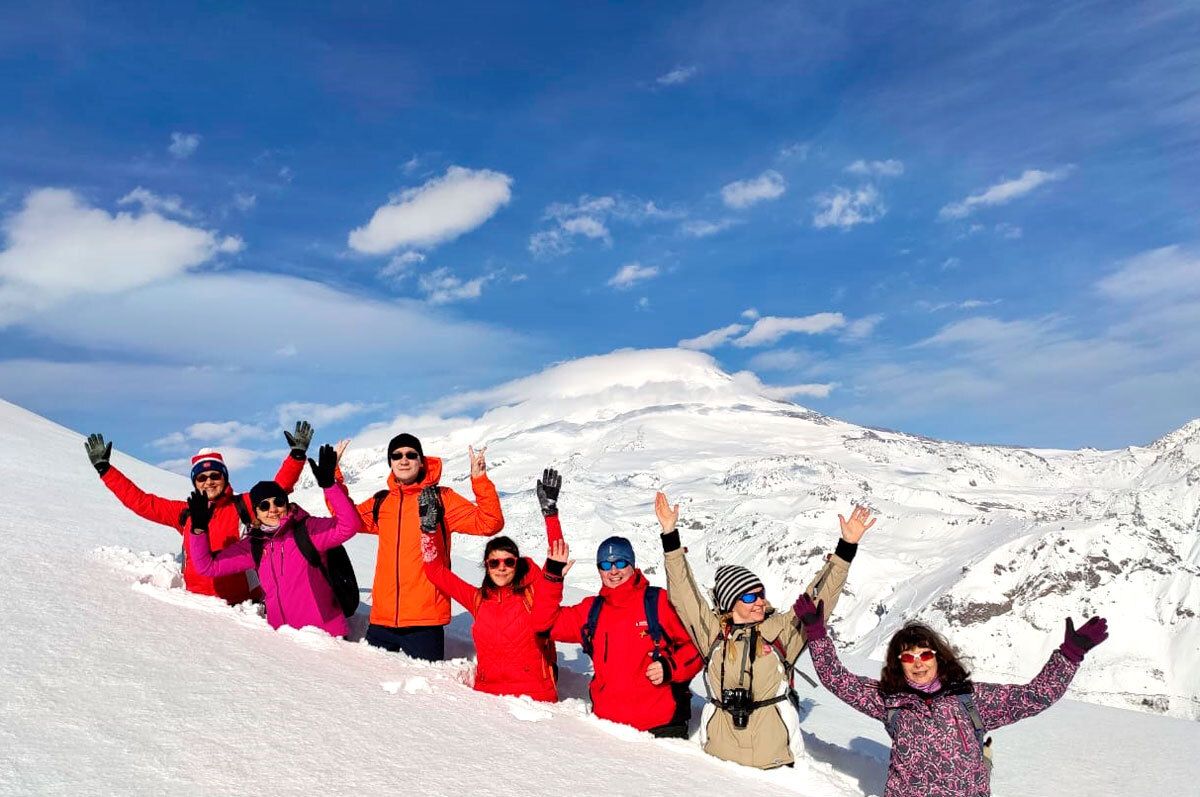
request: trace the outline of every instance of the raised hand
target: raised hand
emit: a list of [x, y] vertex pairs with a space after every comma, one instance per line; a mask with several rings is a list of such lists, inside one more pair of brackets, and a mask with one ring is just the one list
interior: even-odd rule
[[1076, 631], [1072, 618], [1068, 617], [1065, 622], [1064, 642], [1060, 649], [1065, 657], [1077, 664], [1083, 660], [1085, 654], [1108, 638], [1107, 619], [1100, 617], [1094, 617], [1088, 620]]
[[428, 535], [436, 531], [443, 518], [443, 509], [439, 489], [435, 486], [428, 486], [421, 491], [418, 498], [418, 505], [421, 530]]
[[875, 524], [876, 518], [871, 517], [871, 510], [861, 505], [856, 505], [849, 520], [838, 514], [842, 538], [849, 543], [858, 543], [867, 530]]
[[337, 462], [339, 465], [344, 453], [347, 449], [352, 439], [343, 439], [338, 442], [335, 447], [337, 458]]
[[190, 517], [192, 534], [202, 534], [207, 532], [211, 514], [208, 498], [198, 490], [194, 490], [187, 499], [188, 511]]
[[550, 544], [547, 556], [547, 565], [558, 577], [565, 577], [575, 562], [569, 559], [569, 546], [562, 538], [554, 541]]
[[304, 459], [309, 445], [310, 444], [314, 434], [313, 428], [308, 421], [298, 421], [295, 426], [294, 433], [288, 433], [285, 429], [284, 434], [285, 438], [292, 450], [291, 455], [297, 459]]
[[337, 455], [333, 447], [327, 444], [320, 447], [318, 454], [319, 461], [315, 461], [311, 458], [307, 459], [319, 487], [324, 489], [334, 486], [337, 464]]
[[558, 472], [553, 469], [545, 469], [541, 478], [536, 482], [536, 491], [542, 514], [546, 517], [558, 515], [557, 500], [560, 492], [562, 480]]
[[655, 503], [655, 512], [661, 527], [661, 532], [664, 536], [675, 530], [679, 515], [679, 504], [671, 506], [666, 496], [662, 491], [656, 492]]
[[85, 443], [85, 450], [93, 466], [102, 477], [110, 467], [110, 459], [112, 447], [112, 442], [106, 442], [101, 434], [92, 433]]
[[793, 611], [804, 628], [806, 636], [809, 640], [824, 638], [826, 634], [824, 619], [824, 600], [814, 603], [812, 597], [806, 592], [802, 592], [794, 604]]
[[486, 446], [476, 450], [473, 446], [469, 446], [468, 450], [470, 462], [470, 472], [471, 478], [477, 478], [486, 475], [487, 467], [485, 456]]

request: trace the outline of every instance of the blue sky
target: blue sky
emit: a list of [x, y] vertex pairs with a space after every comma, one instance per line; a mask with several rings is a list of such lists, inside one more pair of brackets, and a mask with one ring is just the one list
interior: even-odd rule
[[300, 412], [322, 420], [321, 437], [335, 437], [402, 413], [437, 412], [437, 398], [525, 375], [561, 360], [628, 347], [686, 346], [708, 350], [728, 371], [750, 369], [782, 396], [849, 420], [946, 438], [1031, 445], [1112, 447], [1147, 442], [1200, 414], [1200, 10], [1187, 3], [924, 3], [902, 8], [880, 3], [412, 4], [314, 10], [313, 5], [145, 4], [16, 3], [0, 9], [0, 396], [82, 431], [102, 430], [140, 457], [168, 463], [209, 442], [240, 449], [245, 465], [264, 472], [281, 424]]

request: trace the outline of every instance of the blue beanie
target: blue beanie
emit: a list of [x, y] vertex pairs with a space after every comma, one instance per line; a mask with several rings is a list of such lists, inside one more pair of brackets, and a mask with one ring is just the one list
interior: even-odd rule
[[613, 536], [604, 540], [599, 546], [597, 552], [597, 565], [606, 561], [626, 560], [632, 565], [637, 565], [632, 544], [628, 539], [618, 536]]

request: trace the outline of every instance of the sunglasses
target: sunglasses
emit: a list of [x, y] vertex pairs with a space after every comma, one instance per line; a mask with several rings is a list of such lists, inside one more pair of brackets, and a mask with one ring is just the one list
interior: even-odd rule
[[490, 558], [486, 560], [486, 567], [490, 570], [503, 569], [511, 569], [515, 567], [517, 559], [513, 557], [501, 557], [497, 558]]
[[624, 569], [632, 564], [625, 559], [619, 559], [614, 561], [604, 561], [597, 564], [600, 570], [607, 572], [613, 569]]
[[936, 657], [936, 653], [931, 650], [926, 650], [917, 654], [905, 652], [900, 654], [899, 658], [902, 663], [911, 664], [918, 662], [928, 662], [932, 660]]
[[203, 484], [209, 481], [217, 482], [223, 480], [224, 476], [219, 472], [212, 471], [200, 473], [194, 479], [195, 484]]
[[414, 451], [409, 451], [405, 452], [397, 451], [389, 454], [390, 461], [398, 461], [405, 460], [414, 461], [419, 460], [421, 455]]
[[287, 499], [278, 499], [274, 497], [268, 497], [258, 502], [256, 506], [259, 511], [264, 512], [270, 511], [273, 507], [281, 509], [286, 509], [288, 504]]
[[739, 598], [740, 602], [747, 604], [752, 604], [761, 599], [765, 600], [765, 592], [761, 590], [749, 592], [740, 595]]

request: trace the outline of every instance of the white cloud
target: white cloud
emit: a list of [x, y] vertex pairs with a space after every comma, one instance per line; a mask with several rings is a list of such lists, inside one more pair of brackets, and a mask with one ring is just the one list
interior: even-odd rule
[[405, 175], [412, 175], [421, 167], [421, 158], [415, 154], [402, 165], [402, 170]]
[[837, 187], [833, 191], [815, 197], [818, 208], [813, 217], [813, 225], [819, 229], [834, 226], [843, 229], [848, 229], [860, 224], [876, 222], [886, 214], [887, 208], [875, 185], [867, 184], [853, 190]]
[[181, 432], [175, 432], [150, 442], [151, 446], [161, 449], [173, 449], [187, 447], [197, 449], [201, 446], [224, 447], [233, 446], [246, 441], [270, 439], [274, 433], [261, 427], [231, 420], [219, 422], [200, 422], [190, 425]]
[[1147, 251], [1125, 261], [1119, 270], [1101, 279], [1096, 286], [1097, 291], [1111, 299], [1123, 301], [1141, 301], [1163, 299], [1173, 302], [1184, 297], [1200, 296], [1200, 252], [1190, 252], [1176, 245]]
[[897, 177], [904, 174], [904, 165], [902, 161], [892, 159], [881, 161], [867, 161], [860, 159], [847, 166], [845, 172], [866, 177]]
[[759, 311], [755, 308], [748, 308], [742, 312], [741, 317], [752, 320], [758, 319], [760, 315]]
[[781, 148], [777, 155], [777, 159], [781, 161], [802, 161], [806, 160], [811, 149], [811, 145], [804, 142], [797, 142]]
[[368, 224], [351, 231], [348, 240], [349, 246], [361, 254], [384, 254], [402, 247], [428, 248], [455, 238], [480, 226], [511, 200], [512, 177], [489, 169], [474, 170], [452, 165], [443, 176], [432, 179], [419, 187], [406, 190], [383, 206], [377, 209]]
[[0, 253], [0, 325], [79, 294], [114, 294], [173, 277], [200, 266], [220, 254], [241, 251], [242, 241], [168, 219], [154, 212], [110, 214], [104, 210], [90, 207], [70, 190], [46, 188], [34, 191], [26, 197], [23, 207], [4, 220], [3, 227], [8, 246]]
[[656, 277], [660, 272], [659, 268], [654, 266], [643, 266], [637, 262], [632, 262], [621, 267], [607, 283], [610, 286], [619, 289], [626, 289], [639, 282]]
[[610, 219], [636, 224], [652, 221], [675, 220], [687, 215], [680, 210], [659, 208], [653, 201], [624, 196], [592, 196], [584, 194], [574, 203], [553, 203], [546, 208], [542, 220], [555, 222], [556, 227], [532, 233], [528, 245], [529, 251], [537, 257], [550, 257], [562, 255], [572, 251], [576, 237], [600, 241], [607, 246], [612, 246], [612, 235], [609, 227]]
[[679, 348], [704, 351], [720, 347], [736, 336], [745, 331], [747, 327], [741, 324], [730, 324], [730, 325], [713, 330], [693, 338], [680, 340], [677, 345]]
[[940, 264], [940, 269], [944, 271], [957, 269], [961, 264], [961, 260], [957, 257], [948, 257]]
[[813, 355], [805, 351], [792, 349], [782, 349], [758, 353], [749, 360], [748, 364], [754, 371], [785, 371], [796, 370], [813, 364], [815, 360]]
[[680, 231], [684, 236], [699, 238], [708, 237], [719, 233], [733, 226], [737, 223], [735, 219], [721, 219], [716, 221], [698, 220], [689, 220], [680, 225]]
[[589, 216], [580, 216], [562, 221], [561, 228], [564, 232], [575, 235], [580, 235], [587, 238], [607, 241], [611, 241], [610, 231], [600, 219]]
[[1018, 239], [1022, 237], [1024, 230], [1019, 226], [1004, 222], [995, 224], [995, 232], [1005, 239]]
[[256, 206], [257, 200], [256, 194], [239, 192], [234, 195], [234, 204], [237, 209], [244, 212], [250, 210]]
[[884, 314], [873, 314], [861, 318], [849, 323], [846, 327], [842, 335], [843, 339], [854, 341], [865, 339], [871, 335], [876, 327], [884, 318]]
[[683, 84], [692, 78], [698, 72], [698, 67], [692, 65], [690, 66], [677, 66], [667, 73], [658, 77], [655, 81], [660, 85], [667, 86]]
[[454, 275], [449, 269], [442, 267], [421, 276], [418, 281], [418, 286], [425, 295], [428, 302], [432, 304], [444, 304], [471, 299], [476, 299], [481, 296], [484, 284], [491, 280], [494, 275], [490, 274], [465, 281]]
[[[283, 449], [267, 450], [255, 450], [233, 445], [210, 446], [219, 450], [233, 480], [237, 479], [237, 473], [264, 459], [280, 460], [286, 453]], [[189, 456], [166, 460], [154, 464], [165, 470], [183, 475], [190, 475], [191, 461]]]
[[802, 317], [782, 317], [768, 316], [759, 318], [747, 333], [733, 341], [734, 345], [742, 348], [772, 344], [783, 336], [794, 333], [819, 334], [844, 327], [846, 323], [844, 316], [840, 313], [825, 312]]
[[354, 416], [379, 409], [383, 405], [351, 401], [334, 404], [299, 402], [291, 402], [278, 405], [275, 409], [278, 421], [282, 428], [290, 430], [298, 420], [306, 420], [317, 427], [341, 421]]
[[998, 299], [990, 300], [969, 299], [957, 302], [941, 302], [935, 303], [924, 300], [916, 302], [917, 307], [928, 312], [935, 312], [948, 309], [965, 310], [976, 309], [996, 305], [1002, 301]]
[[426, 256], [419, 252], [411, 250], [393, 256], [389, 261], [378, 273], [379, 278], [398, 280], [408, 276], [411, 271], [411, 267], [426, 260]]
[[1074, 167], [1069, 165], [1050, 171], [1031, 169], [1027, 170], [1018, 178], [999, 182], [978, 193], [969, 196], [958, 202], [948, 204], [939, 210], [939, 217], [943, 219], [958, 219], [967, 217], [980, 207], [1003, 205], [1029, 193], [1044, 184], [1064, 179], [1072, 173]]
[[171, 132], [171, 142], [168, 148], [168, 152], [174, 157], [178, 159], [185, 159], [191, 156], [198, 148], [202, 138], [199, 134], [191, 133]]
[[164, 215], [172, 215], [190, 219], [196, 215], [184, 206], [183, 201], [180, 197], [174, 195], [160, 196], [140, 186], [118, 200], [117, 204], [123, 206], [134, 204], [140, 205], [144, 211]]
[[784, 194], [786, 190], [786, 182], [781, 174], [773, 170], [766, 170], [757, 177], [745, 180], [735, 181], [724, 186], [721, 190], [722, 199], [727, 206], [736, 209], [744, 209], [760, 202], [776, 199]]
[[763, 386], [762, 392], [769, 398], [780, 400], [787, 400], [801, 396], [817, 398], [827, 398], [838, 383], [810, 383], [787, 386]]

